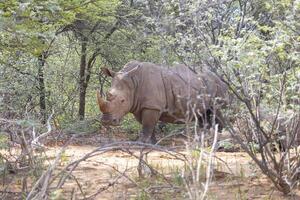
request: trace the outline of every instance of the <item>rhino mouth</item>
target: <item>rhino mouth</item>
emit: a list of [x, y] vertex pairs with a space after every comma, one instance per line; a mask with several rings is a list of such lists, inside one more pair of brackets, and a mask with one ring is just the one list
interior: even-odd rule
[[111, 116], [113, 115], [109, 113], [104, 113], [102, 116], [101, 121], [103, 125], [108, 126], [119, 126], [121, 121], [121, 119]]

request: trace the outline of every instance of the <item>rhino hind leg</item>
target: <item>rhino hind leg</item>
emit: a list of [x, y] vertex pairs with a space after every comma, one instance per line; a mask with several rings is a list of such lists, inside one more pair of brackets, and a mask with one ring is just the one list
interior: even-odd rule
[[205, 128], [210, 129], [213, 125], [213, 120], [215, 120], [215, 125], [216, 124], [218, 124], [218, 132], [221, 132], [224, 126], [223, 127], [222, 118], [222, 113], [218, 110], [216, 110], [215, 115], [215, 119], [214, 118], [212, 109], [208, 109], [204, 115], [200, 116], [199, 115], [198, 122], [199, 120], [199, 125], [201, 128]]
[[215, 119], [215, 123], [218, 124], [218, 132], [222, 132], [223, 128], [224, 128], [224, 124], [222, 119], [223, 117], [222, 113], [220, 112], [222, 111], [217, 110], [216, 113]]
[[151, 138], [151, 142], [150, 140], [151, 144], [156, 144], [157, 142], [157, 140], [155, 136], [155, 132], [153, 132]]

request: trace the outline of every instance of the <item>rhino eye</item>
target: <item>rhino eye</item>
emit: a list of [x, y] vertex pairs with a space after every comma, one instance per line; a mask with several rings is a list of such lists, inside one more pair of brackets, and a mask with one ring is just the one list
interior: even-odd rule
[[123, 99], [122, 98], [121, 103], [124, 103], [125, 101], [125, 99]]
[[109, 91], [107, 94], [107, 100], [110, 101], [114, 99], [114, 97]]

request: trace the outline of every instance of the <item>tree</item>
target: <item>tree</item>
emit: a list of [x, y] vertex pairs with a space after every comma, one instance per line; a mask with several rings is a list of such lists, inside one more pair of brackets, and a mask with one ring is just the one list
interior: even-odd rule
[[[216, 72], [227, 83], [236, 99], [237, 104], [232, 110], [235, 119], [242, 119], [251, 123], [247, 125], [248, 129], [243, 138], [233, 127], [230, 121], [225, 120], [233, 136], [249, 154], [261, 169], [272, 181], [279, 190], [285, 193], [292, 191], [297, 182], [293, 177], [297, 177], [297, 168], [300, 164], [299, 159], [295, 162], [291, 162], [287, 165], [283, 162], [287, 157], [297, 137], [299, 123], [295, 125], [289, 125], [285, 142], [288, 146], [281, 158], [277, 160], [272, 151], [272, 144], [279, 140], [278, 132], [279, 116], [284, 118], [291, 114], [297, 122], [299, 110], [299, 77], [300, 73], [299, 46], [299, 1], [258, 1], [242, 0], [220, 1], [199, 1], [180, 0], [176, 1], [162, 1], [155, 2], [149, 1], [144, 4], [144, 12], [148, 19], [146, 27], [150, 27], [148, 34], [158, 35], [165, 46], [170, 46], [168, 52], [174, 52], [181, 61], [192, 67], [196, 71], [205, 66]], [[258, 159], [250, 147], [253, 142], [258, 143], [260, 155], [262, 159]], [[272, 118], [263, 117], [264, 108], [268, 108], [267, 114]], [[224, 119], [233, 118], [228, 116]]]

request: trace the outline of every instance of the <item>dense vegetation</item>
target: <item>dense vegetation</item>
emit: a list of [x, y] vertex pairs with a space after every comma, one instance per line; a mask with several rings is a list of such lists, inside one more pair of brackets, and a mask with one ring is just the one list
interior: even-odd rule
[[[1, 120], [15, 120], [30, 127], [44, 128], [49, 117], [54, 129], [66, 129], [88, 123], [87, 128], [98, 128], [98, 124], [90, 127], [90, 121], [99, 119], [99, 111], [96, 105], [95, 91], [99, 89], [104, 93], [111, 81], [102, 74], [100, 68], [104, 66], [117, 70], [130, 60], [148, 61], [169, 66], [175, 63], [183, 63], [189, 65], [196, 71], [205, 66], [216, 72], [230, 87], [231, 91], [236, 98], [234, 108], [228, 112], [228, 118], [252, 120], [247, 126], [251, 133], [258, 136], [257, 144], [264, 144], [264, 139], [273, 134], [275, 123], [267, 123], [259, 113], [289, 118], [300, 113], [300, 0], [205, 0], [201, 1], [187, 0], [67, 0], [50, 0], [46, 1], [30, 0], [7, 0], [0, 2], [0, 116]], [[132, 131], [137, 132], [137, 124], [130, 115], [123, 123], [123, 127], [127, 132]], [[253, 137], [245, 133], [245, 137], [237, 138], [241, 143], [245, 140], [252, 143]], [[278, 161], [273, 160], [275, 171], [285, 171]], [[277, 187], [285, 193], [289, 192], [284, 183], [279, 182]], [[278, 178], [275, 174], [271, 179], [276, 186]], [[251, 153], [251, 147], [244, 146], [245, 151]], [[259, 168], [270, 169], [264, 163]], [[266, 152], [262, 145], [258, 151]], [[3, 143], [0, 136], [0, 148]], [[260, 139], [259, 134], [265, 136]], [[231, 133], [235, 135], [234, 128]], [[83, 131], [78, 127], [78, 132]]]
[[213, 69], [224, 68], [229, 75], [232, 82], [236, 82], [236, 73], [251, 83], [251, 94], [263, 93], [270, 106], [274, 105], [274, 95], [278, 94], [278, 88], [267, 83], [278, 81], [283, 74], [287, 74], [288, 78], [287, 86], [286, 107], [291, 107], [297, 98], [299, 83], [299, 42], [299, 2], [287, 0], [277, 1], [260, 1], [220, 1], [216, 2], [172, 1], [30, 1], [5, 1], [1, 6], [1, 113], [9, 117], [38, 119], [44, 124], [49, 115], [53, 112], [58, 123], [64, 125], [74, 120], [97, 115], [94, 95], [95, 89], [107, 84], [107, 80], [103, 78], [99, 69], [103, 65], [119, 70], [126, 62], [133, 59], [171, 65], [175, 62], [185, 63], [192, 66], [210, 65]]

